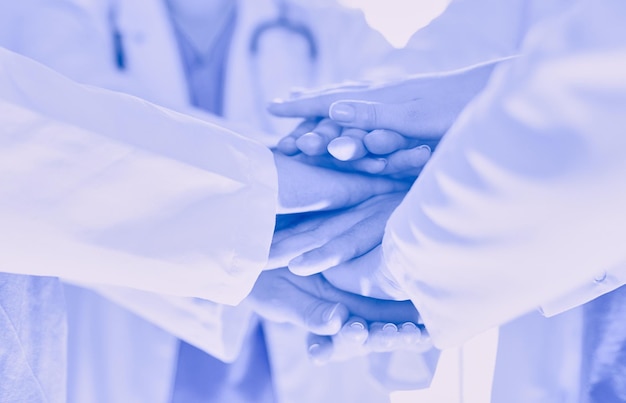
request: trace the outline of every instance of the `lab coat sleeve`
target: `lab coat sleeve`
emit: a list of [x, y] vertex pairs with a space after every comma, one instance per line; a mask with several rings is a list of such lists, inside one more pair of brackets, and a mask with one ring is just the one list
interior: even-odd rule
[[2, 120], [0, 143], [0, 237], [3, 247], [0, 256], [0, 270], [17, 273], [58, 276], [82, 282], [117, 285], [174, 295], [198, 297], [235, 305], [246, 296], [266, 261], [273, 230], [276, 200], [276, 176], [272, 154], [267, 148], [227, 130], [153, 105], [134, 97], [79, 85], [28, 59], [0, 49], [0, 96]]
[[504, 2], [496, 0], [451, 0], [446, 9], [426, 26], [415, 32], [405, 47], [391, 52], [384, 61], [384, 68], [396, 74], [416, 74], [452, 70], [513, 56], [519, 53], [521, 42], [530, 27], [560, 10], [568, 0], [555, 0], [546, 2], [539, 0], [515, 0]]
[[503, 323], [544, 304], [565, 301], [567, 306], [575, 306], [624, 284], [626, 277], [626, 233], [625, 150], [626, 102], [626, 2], [608, 1], [602, 3], [582, 2], [553, 20], [531, 32], [524, 47], [524, 56], [497, 71], [485, 91], [465, 111], [447, 135], [403, 202], [389, 220], [383, 244], [385, 260], [391, 274], [406, 291], [420, 312], [436, 346], [445, 347], [456, 345], [484, 330]]

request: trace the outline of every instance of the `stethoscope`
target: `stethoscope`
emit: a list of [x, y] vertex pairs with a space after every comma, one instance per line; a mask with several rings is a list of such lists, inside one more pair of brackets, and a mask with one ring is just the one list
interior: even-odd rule
[[[302, 59], [302, 68], [312, 69], [305, 75], [310, 81], [294, 83], [295, 86], [309, 88], [314, 84], [316, 75], [314, 72], [318, 67], [320, 57], [318, 43], [312, 29], [304, 22], [296, 18], [291, 10], [290, 0], [274, 0], [276, 13], [274, 17], [258, 24], [251, 31], [248, 47], [249, 58], [248, 62], [251, 88], [247, 95], [253, 98], [253, 105], [264, 105], [275, 96], [269, 96], [273, 90], [267, 90], [264, 78], [258, 74], [263, 70], [261, 66], [268, 63], [272, 64], [273, 60], [264, 57], [263, 52], [267, 52], [262, 45], [265, 35], [269, 32], [281, 31], [286, 34], [295, 36], [303, 40], [304, 49], [308, 58]], [[259, 127], [270, 134], [281, 128], [275, 126], [277, 122], [266, 113], [261, 112], [257, 116]]]
[[[302, 23], [291, 18], [290, 16], [288, 0], [275, 0], [278, 10], [278, 14], [276, 18], [264, 22], [258, 25], [252, 32], [249, 44], [249, 51], [251, 55], [256, 56], [259, 52], [259, 45], [264, 34], [271, 30], [282, 29], [294, 34], [302, 37], [306, 42], [308, 47], [310, 60], [316, 62], [318, 55], [318, 47], [314, 36], [309, 27]], [[116, 7], [110, 7], [108, 18], [113, 29], [113, 47], [115, 51], [115, 60], [117, 67], [123, 70], [126, 66], [125, 56], [123, 50], [122, 37], [116, 23]]]
[[267, 32], [272, 30], [281, 29], [304, 38], [308, 46], [309, 54], [311, 61], [317, 61], [318, 53], [317, 43], [313, 34], [309, 28], [304, 24], [291, 18], [290, 17], [288, 0], [276, 0], [279, 15], [275, 18], [264, 22], [258, 25], [253, 31], [250, 39], [249, 48], [249, 52], [253, 55], [257, 55], [259, 51], [259, 46], [262, 36]]

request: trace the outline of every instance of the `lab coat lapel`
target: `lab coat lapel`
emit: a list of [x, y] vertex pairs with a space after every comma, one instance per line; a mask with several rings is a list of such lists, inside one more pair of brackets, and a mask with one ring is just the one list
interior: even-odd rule
[[256, 103], [257, 96], [256, 83], [260, 78], [255, 77], [251, 68], [252, 59], [249, 51], [250, 39], [254, 30], [259, 23], [274, 18], [277, 14], [277, 9], [272, 0], [256, 0], [250, 1], [238, 0], [237, 19], [236, 28], [233, 36], [227, 63], [227, 72], [225, 80], [224, 113], [227, 118], [237, 120], [243, 120], [250, 124], [258, 121], [258, 113], [259, 107]]
[[120, 1], [118, 8], [118, 22], [122, 33], [125, 37], [124, 44], [126, 49], [128, 73], [141, 84], [147, 94], [139, 94], [151, 101], [175, 108], [179, 108], [188, 104], [189, 97], [182, 65], [178, 50], [173, 28], [168, 17], [166, 6], [163, 0], [145, 0], [141, 1]]

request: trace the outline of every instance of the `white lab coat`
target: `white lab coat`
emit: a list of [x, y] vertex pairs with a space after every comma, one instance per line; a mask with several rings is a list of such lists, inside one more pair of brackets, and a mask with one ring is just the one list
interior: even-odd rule
[[[245, 305], [234, 308], [206, 301], [176, 298], [122, 288], [95, 287], [101, 294], [131, 310], [126, 311], [95, 295], [73, 288], [67, 290], [69, 300], [81, 301], [70, 305], [70, 399], [76, 401], [119, 401], [130, 396], [155, 402], [168, 400], [176, 362], [177, 336], [228, 362], [235, 359], [244, 341], [252, 313]], [[19, 51], [37, 59], [78, 80], [127, 91], [180, 110], [197, 114], [188, 107], [189, 94], [171, 25], [162, 0], [135, 2], [116, 2], [108, 0], [40, 2], [29, 0], [36, 11], [26, 15], [17, 44]], [[341, 9], [332, 2], [292, 6], [293, 18], [303, 21], [314, 33], [319, 59], [311, 61], [308, 55], [308, 45], [301, 37], [282, 30], [268, 32], [262, 39], [260, 52], [256, 57], [248, 51], [253, 30], [261, 23], [277, 17], [276, 3], [271, 0], [239, 1], [238, 20], [229, 56], [225, 93], [225, 115], [230, 121], [216, 120], [223, 124], [237, 128], [245, 124], [256, 128], [243, 131], [271, 146], [294, 123], [275, 120], [264, 111], [265, 104], [274, 98], [286, 96], [292, 87], [313, 87], [355, 77], [391, 48], [379, 34], [369, 29], [358, 12]], [[387, 401], [387, 392], [371, 379], [365, 358], [320, 369], [309, 363], [304, 346], [306, 334], [291, 327], [268, 324], [266, 330], [276, 392], [280, 401], [289, 402], [306, 398], [313, 402], [332, 398], [378, 402]], [[123, 73], [118, 73], [113, 65], [110, 14], [122, 35], [127, 66]], [[344, 385], [340, 392], [331, 386], [339, 381]], [[52, 20], [57, 21], [57, 26], [42, 25]], [[140, 320], [136, 314], [160, 327]], [[106, 354], [86, 353], [106, 350]], [[92, 384], [94, 379], [103, 381], [97, 385]], [[39, 38], [45, 32], [45, 42]]]
[[[262, 145], [217, 126], [155, 106], [134, 97], [79, 85], [35, 62], [0, 48], [0, 196], [1, 238], [3, 245], [0, 262], [3, 272], [42, 276], [59, 276], [78, 282], [94, 281], [173, 295], [205, 298], [236, 305], [245, 297], [265, 264], [273, 231], [277, 188], [272, 154]], [[15, 301], [1, 302], [14, 330], [4, 328], [2, 343], [8, 350], [2, 361], [3, 378], [9, 388], [2, 387], [2, 401], [64, 401], [64, 386], [46, 383], [62, 380], [64, 343], [63, 302], [56, 286], [18, 285], [18, 277], [3, 276], [3, 297], [14, 297], [25, 303], [14, 313]], [[47, 332], [40, 332], [44, 323], [48, 323]], [[42, 306], [49, 315], [39, 316]], [[56, 367], [50, 357], [60, 358]]]
[[[60, 276], [71, 280], [119, 285], [173, 295], [201, 297], [236, 305], [246, 296], [266, 261], [273, 228], [276, 194], [276, 176], [271, 152], [261, 145], [220, 127], [158, 107], [133, 97], [79, 85], [36, 63], [3, 49], [0, 82], [3, 125], [0, 185], [4, 271], [23, 274]], [[260, 202], [250, 205], [247, 201], [253, 197]]]
[[[491, 362], [483, 344], [487, 333], [464, 346], [442, 353], [449, 355], [459, 354], [464, 357], [463, 364], [456, 371], [444, 366], [449, 362], [445, 356], [440, 373], [450, 372], [446, 380], [448, 388], [459, 391], [457, 395], [441, 391], [442, 379], [435, 379], [433, 393], [447, 395], [446, 401], [488, 401], [508, 403], [522, 402], [565, 401], [569, 397], [577, 396], [582, 348], [582, 309], [572, 309], [565, 313], [547, 318], [537, 312], [532, 312], [500, 328], [497, 340], [497, 354], [495, 362]], [[542, 1], [524, 0], [505, 2], [486, 0], [456, 0], [451, 2], [444, 13], [414, 35], [405, 48], [391, 53], [382, 69], [386, 69], [386, 74], [411, 74], [451, 70], [499, 58], [518, 55], [522, 41], [531, 27], [561, 12], [571, 2], [559, 0]], [[475, 382], [476, 371], [487, 371], [486, 379], [493, 375], [492, 384]]]
[[[385, 258], [391, 271], [406, 289], [422, 315], [436, 345], [442, 347], [456, 345], [483, 330], [506, 322], [539, 307], [549, 316], [579, 305], [623, 285], [626, 279], [626, 257], [623, 246], [626, 224], [624, 181], [626, 162], [620, 152], [626, 141], [622, 135], [626, 104], [626, 38], [624, 23], [626, 7], [621, 1], [592, 2], [579, 1], [564, 9], [555, 18], [538, 25], [526, 36], [520, 57], [497, 71], [483, 94], [470, 105], [447, 135], [408, 195], [389, 221], [384, 241]], [[577, 396], [562, 395], [564, 401], [577, 401]]]

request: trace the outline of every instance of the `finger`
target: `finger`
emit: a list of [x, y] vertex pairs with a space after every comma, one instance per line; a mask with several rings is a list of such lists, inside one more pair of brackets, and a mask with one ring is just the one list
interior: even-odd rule
[[386, 167], [388, 163], [385, 158], [376, 158], [366, 157], [353, 161], [349, 161], [349, 166], [355, 171], [362, 172], [375, 175], [382, 174]]
[[[304, 215], [305, 218], [290, 220], [295, 225], [286, 228], [274, 234], [268, 266], [273, 267], [280, 267], [287, 266], [290, 260], [326, 245], [328, 249], [317, 250], [318, 258], [312, 254], [305, 256], [306, 265], [318, 265], [323, 266], [319, 270], [302, 268], [297, 267], [300, 261], [296, 260], [291, 268], [294, 274], [303, 275], [311, 274], [361, 255], [370, 250], [380, 242], [385, 224], [390, 214], [404, 197], [404, 192], [399, 192], [374, 196], [366, 201], [354, 207], [347, 209], [322, 213], [312, 213]], [[317, 262], [318, 259], [324, 259], [324, 262]], [[328, 262], [326, 256], [331, 257]]]
[[[293, 275], [289, 280], [308, 293], [324, 300], [338, 302], [354, 316], [361, 317], [370, 322], [381, 321], [387, 321], [397, 323], [412, 322], [417, 323], [421, 323], [421, 319], [413, 304], [409, 301], [401, 301], [377, 299], [351, 293], [338, 289], [328, 282], [322, 275], [318, 274], [304, 277]], [[369, 264], [368, 260], [365, 264]]]
[[344, 342], [356, 345], [363, 345], [368, 337], [368, 325], [364, 319], [357, 317], [351, 317], [344, 325], [340, 331], [335, 337], [340, 337]]
[[279, 153], [273, 153], [278, 173], [278, 206], [277, 211], [281, 214], [310, 212], [317, 211], [329, 211], [354, 206], [376, 195], [402, 191], [411, 187], [409, 183], [388, 178], [368, 176], [317, 167], [306, 164], [293, 157], [287, 157]]
[[415, 323], [411, 322], [405, 322], [398, 327], [398, 330], [404, 343], [409, 346], [416, 345], [420, 342], [422, 337], [422, 333], [419, 327]]
[[420, 100], [413, 100], [408, 102], [394, 103], [384, 103], [365, 101], [339, 101], [332, 104], [329, 109], [329, 118], [342, 125], [368, 130], [383, 129], [393, 130], [407, 136], [425, 138], [439, 138], [444, 134], [445, 126], [440, 123], [443, 119], [439, 116], [443, 111], [426, 111], [423, 104]]
[[[419, 315], [413, 304], [409, 300], [399, 301], [364, 297], [343, 291], [341, 293], [332, 292], [335, 287], [322, 295], [327, 299], [343, 303], [353, 315], [362, 317], [369, 321], [387, 321], [397, 323], [411, 322], [422, 323]], [[397, 296], [403, 296], [402, 291], [397, 289], [397, 285], [379, 270], [380, 262], [380, 245], [366, 254], [358, 258], [331, 268], [329, 272], [335, 270], [358, 273], [368, 273], [366, 286], [371, 291], [375, 288], [379, 290], [378, 294]], [[363, 282], [367, 279], [361, 278]]]
[[324, 227], [324, 221], [332, 219], [331, 216], [334, 212], [317, 212], [315, 217], [305, 220], [291, 227], [286, 228], [275, 233], [272, 240], [272, 248], [276, 253], [285, 248], [300, 249], [304, 247], [303, 252], [312, 249], [312, 246], [308, 248], [300, 245], [323, 244], [324, 240], [316, 237], [316, 232]]
[[406, 322], [398, 327], [402, 340], [408, 350], [419, 352], [424, 352], [429, 350], [433, 347], [429, 336], [424, 327], [411, 322]]
[[299, 153], [300, 151], [297, 147], [296, 140], [304, 134], [309, 132], [315, 128], [319, 120], [317, 119], [307, 119], [298, 125], [291, 133], [280, 140], [276, 147], [278, 151], [284, 154], [289, 156], [294, 155]]
[[344, 161], [348, 161], [361, 158], [367, 155], [368, 151], [365, 147], [363, 140], [367, 133], [366, 131], [359, 129], [349, 128], [343, 130], [340, 136], [330, 142], [327, 148], [330, 154], [339, 160]]
[[286, 322], [294, 324], [303, 328], [310, 332], [325, 335], [332, 335], [338, 332], [349, 317], [349, 311], [343, 304], [322, 298], [318, 295], [313, 294], [294, 283], [290, 278], [299, 278], [282, 269], [270, 271], [264, 271], [257, 281], [251, 294], [255, 310], [263, 317], [278, 322]]
[[308, 355], [310, 360], [317, 365], [322, 365], [327, 363], [330, 361], [333, 354], [333, 343], [332, 339], [328, 336], [322, 336], [314, 334], [309, 334], [307, 338], [307, 343]]
[[[367, 216], [360, 210], [352, 209], [345, 212], [331, 212], [315, 213], [314, 216], [299, 223], [293, 227], [280, 231], [274, 235], [270, 252], [268, 267], [284, 267], [288, 265], [289, 261], [307, 252], [317, 248], [329, 242], [345, 231], [345, 228], [350, 228]], [[294, 274], [302, 274], [295, 271]]]
[[[330, 213], [324, 212], [322, 213], [315, 213], [315, 216], [310, 218], [293, 219], [293, 224], [275, 232], [273, 237], [266, 269], [271, 268], [286, 267], [289, 261], [303, 253], [323, 244], [323, 240], [316, 239], [314, 235], [304, 237], [308, 233], [317, 230], [322, 222], [327, 219]], [[277, 222], [279, 217], [288, 217], [311, 214], [281, 215], [277, 216]]]
[[276, 217], [275, 232], [272, 241], [272, 246], [296, 234], [310, 230], [310, 229], [319, 227], [321, 222], [334, 215], [334, 212], [316, 212], [312, 213], [288, 214], [278, 214]]
[[337, 101], [354, 99], [368, 101], [388, 102], [399, 101], [406, 101], [415, 98], [415, 94], [422, 92], [421, 87], [420, 80], [410, 80], [408, 81], [393, 83], [384, 83], [381, 85], [361, 84], [345, 87], [340, 85], [334, 88], [324, 89], [320, 91], [300, 92], [295, 99], [284, 100], [276, 99], [268, 106], [268, 111], [276, 116], [289, 117], [314, 117], [318, 116], [329, 117], [329, 107]]
[[368, 324], [364, 319], [354, 317], [349, 319], [347, 323], [342, 328], [338, 334], [332, 336], [333, 349], [332, 360], [335, 361], [343, 361], [358, 356], [366, 355], [368, 351], [365, 345], [368, 335]]
[[[281, 241], [273, 242], [271, 247], [267, 265], [266, 268], [287, 267], [290, 261], [306, 252], [322, 245], [326, 241], [314, 235], [317, 233], [314, 230], [309, 232], [305, 232], [288, 237]], [[280, 232], [289, 232], [287, 230]]]
[[341, 131], [341, 127], [329, 119], [323, 119], [318, 124], [318, 125], [309, 132], [302, 135], [296, 141], [296, 145], [298, 149], [307, 155], [312, 156], [322, 155], [327, 153], [327, 147], [329, 143], [340, 135]]
[[327, 148], [329, 153], [338, 160], [343, 161], [349, 161], [361, 158], [367, 155], [368, 152], [361, 140], [348, 137], [339, 137], [330, 142]]
[[389, 129], [399, 131], [403, 133], [405, 132], [398, 129], [398, 121], [400, 117], [398, 110], [398, 104], [389, 104], [376, 102], [362, 101], [339, 101], [332, 104], [329, 109], [329, 117], [340, 124], [365, 130], [384, 129]]
[[315, 156], [311, 156], [301, 153], [291, 158], [294, 158], [303, 163], [333, 170], [351, 173], [358, 173], [375, 174], [383, 170], [387, 163], [385, 159], [380, 157], [366, 157], [351, 161], [342, 161], [336, 158], [329, 153], [324, 155]]
[[332, 335], [338, 332], [349, 316], [349, 312], [343, 304], [337, 303], [332, 303], [306, 294], [301, 296], [303, 302], [288, 301], [287, 304], [293, 304], [295, 310], [296, 320], [293, 322], [300, 325], [312, 333], [323, 335]]
[[399, 332], [397, 326], [393, 323], [374, 322], [370, 324], [368, 338], [366, 344], [371, 351], [378, 352], [392, 351], [401, 348], [403, 345], [403, 337]]
[[420, 342], [423, 344], [427, 344], [432, 345], [432, 340], [429, 333], [425, 327], [424, 326], [420, 326], [421, 336]]
[[285, 100], [279, 99], [273, 100], [268, 106], [268, 111], [276, 116], [285, 117], [329, 117], [329, 107], [335, 102], [344, 99], [364, 99], [379, 99], [381, 93], [389, 93], [387, 97], [382, 98], [386, 100], [394, 93], [393, 89], [369, 89], [370, 85], [366, 84], [358, 84], [345, 87], [340, 85], [333, 88], [324, 88], [320, 90], [304, 91], [297, 92], [292, 99]]
[[[289, 287], [289, 292], [279, 296], [278, 297], [291, 318], [291, 322], [304, 328], [313, 333], [323, 335], [332, 335], [337, 333], [350, 316], [347, 307], [343, 304], [331, 299], [325, 299], [315, 292], [309, 292], [298, 285], [296, 281], [303, 278], [289, 274], [286, 278], [292, 287]], [[313, 277], [306, 277], [312, 281], [321, 281]]]
[[363, 142], [367, 150], [372, 154], [381, 155], [389, 154], [398, 150], [413, 147], [417, 141], [406, 137], [392, 130], [382, 129], [378, 129], [370, 132], [363, 137]]
[[384, 169], [378, 174], [387, 175], [397, 174], [407, 171], [413, 171], [417, 169], [421, 169], [427, 162], [431, 155], [430, 147], [423, 145], [412, 149], [396, 151], [386, 157], [386, 164]]
[[318, 96], [297, 98], [290, 100], [274, 100], [268, 107], [268, 111], [276, 116], [285, 117], [315, 117], [319, 116], [324, 117], [328, 117], [329, 106], [335, 101], [342, 98], [340, 94], [330, 94]]
[[300, 275], [308, 275], [320, 272], [360, 256], [368, 252], [378, 245], [382, 241], [382, 237], [386, 221], [382, 220], [376, 220], [376, 215], [373, 215], [354, 225], [343, 233], [332, 239], [328, 242], [297, 257], [288, 263], [289, 270]]
[[[413, 76], [407, 79], [363, 86], [347, 87], [338, 86], [334, 88], [300, 94], [299, 98], [292, 100], [276, 100], [268, 107], [269, 111], [279, 116], [303, 117], [328, 116], [329, 107], [335, 102], [341, 100], [354, 100], [373, 101], [389, 103], [394, 102], [404, 102], [415, 100], [417, 96], [439, 99], [431, 95], [441, 93], [441, 88], [452, 88], [451, 92], [458, 92], [459, 84], [469, 84], [470, 89], [462, 92], [472, 96], [483, 87], [495, 65], [504, 59], [500, 59], [477, 66], [471, 66], [465, 69], [441, 74]], [[470, 75], [471, 79], [465, 79], [457, 80], [456, 77], [466, 77], [466, 73]], [[461, 106], [467, 102], [466, 97], [461, 97]], [[443, 97], [443, 102], [449, 103], [450, 101], [447, 97]], [[394, 130], [394, 127], [384, 127]]]
[[379, 85], [365, 84], [361, 83], [354, 85], [344, 86], [340, 85], [333, 88], [322, 89], [321, 91], [302, 91], [297, 93], [295, 98], [286, 100], [278, 99], [273, 100], [268, 107], [268, 111], [276, 116], [287, 117], [329, 117], [329, 107], [334, 103], [341, 100], [352, 99], [364, 100], [369, 101], [376, 100], [380, 102], [390, 102], [396, 100], [405, 100], [414, 99], [414, 94], [419, 92], [420, 83], [416, 86], [408, 82], [399, 82]]

